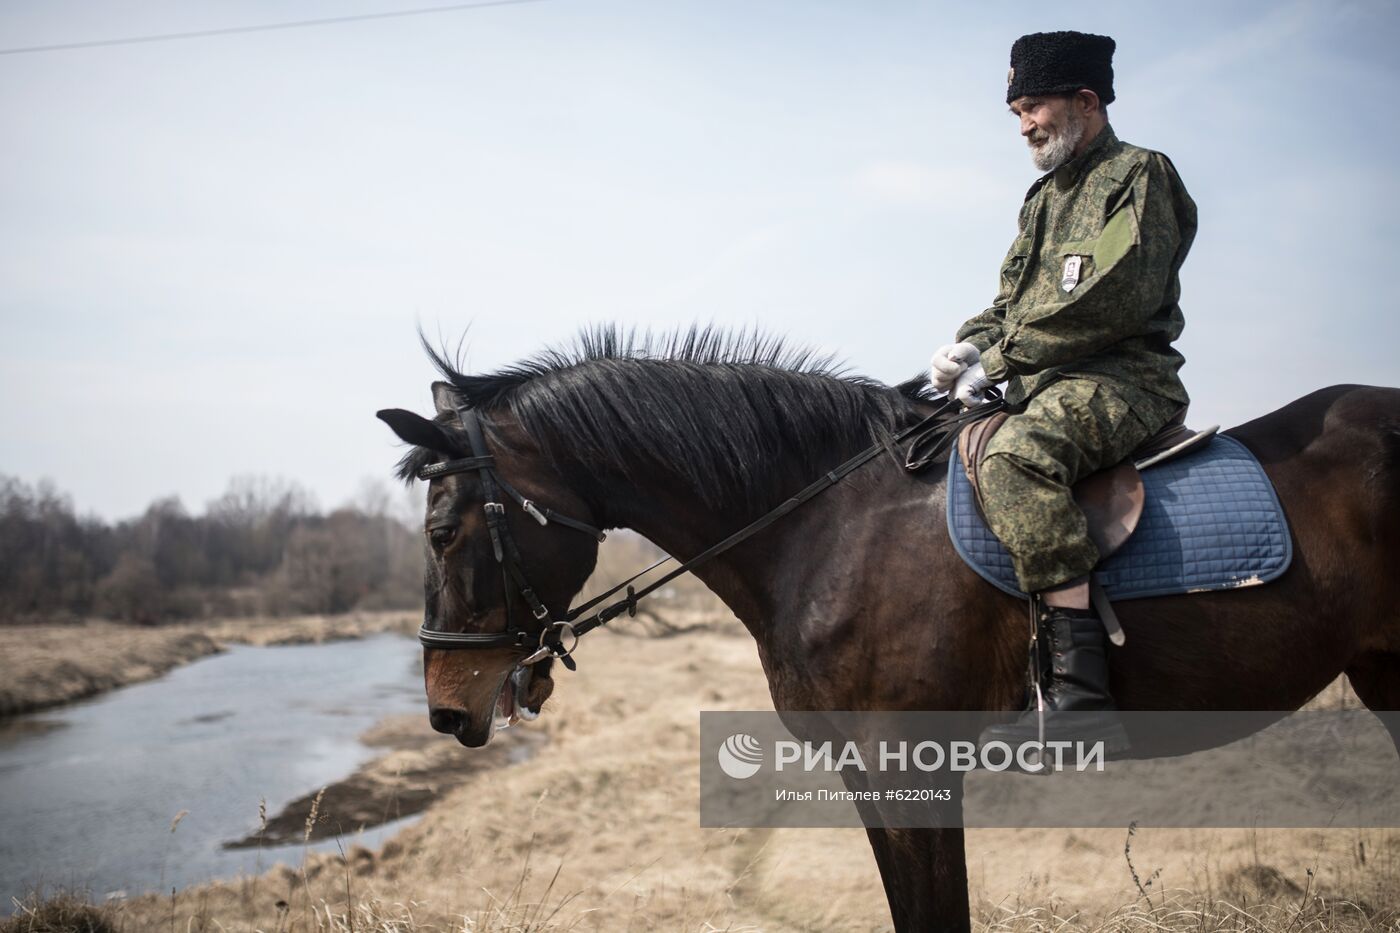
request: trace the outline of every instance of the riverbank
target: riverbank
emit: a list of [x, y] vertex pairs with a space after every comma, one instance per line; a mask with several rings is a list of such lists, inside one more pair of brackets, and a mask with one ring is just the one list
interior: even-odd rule
[[475, 775], [489, 773], [529, 759], [547, 743], [543, 732], [517, 729], [501, 733], [484, 749], [467, 749], [432, 730], [424, 713], [385, 718], [361, 736], [362, 743], [383, 752], [341, 780], [305, 794], [268, 816], [262, 826], [242, 839], [225, 843], [225, 848], [251, 848], [315, 842], [352, 834], [421, 813]]
[[[414, 717], [382, 725], [380, 739], [394, 743], [387, 756], [361, 770], [391, 781], [408, 760], [392, 755], [420, 753], [426, 789], [432, 768], [454, 769], [417, 821], [374, 850], [346, 835], [342, 853], [313, 854], [264, 874], [115, 903], [102, 908], [115, 929], [325, 930], [481, 931], [888, 931], [888, 910], [864, 832], [844, 829], [703, 829], [697, 824], [699, 709], [771, 709], [754, 644], [736, 621], [664, 637], [638, 638], [626, 620], [592, 635], [579, 652], [580, 671], [560, 674], [559, 686], [541, 718], [497, 737], [527, 734], [547, 743], [532, 756], [486, 768], [447, 737], [433, 735]], [[1393, 830], [1139, 830], [1131, 837], [1117, 830], [971, 830], [966, 838], [976, 930], [1003, 933], [1159, 930], [1224, 931], [1395, 931], [1400, 879], [1400, 834]], [[327, 790], [314, 825], [350, 825]], [[689, 619], [668, 620], [684, 630]]]
[[129, 626], [96, 621], [72, 625], [30, 625], [0, 626], [0, 717], [49, 708], [159, 676], [176, 667], [219, 652], [229, 644], [268, 645], [315, 643], [361, 637], [384, 632], [413, 633], [420, 621], [419, 613], [401, 611], [342, 615], [234, 619], [153, 627]]

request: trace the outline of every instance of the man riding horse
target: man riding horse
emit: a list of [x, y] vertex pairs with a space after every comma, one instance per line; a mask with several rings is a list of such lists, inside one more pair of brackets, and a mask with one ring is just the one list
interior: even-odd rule
[[[987, 388], [1007, 380], [1006, 399], [1014, 412], [991, 439], [980, 469], [979, 492], [987, 522], [1010, 554], [1021, 589], [1033, 597], [1048, 681], [1044, 691], [1046, 738], [1106, 739], [1110, 752], [1127, 746], [1108, 688], [1107, 635], [1091, 605], [1088, 576], [1101, 558], [1070, 490], [1078, 480], [1120, 461], [1185, 409], [1189, 398], [1177, 374], [1184, 357], [1170, 346], [1183, 330], [1178, 273], [1196, 231], [1196, 208], [1167, 156], [1120, 142], [1108, 122], [1106, 106], [1113, 101], [1112, 38], [1071, 31], [1025, 35], [1013, 43], [1006, 99], [1038, 169], [1047, 173], [1031, 186], [1019, 214], [1019, 232], [1002, 266], [999, 291], [991, 307], [971, 319], [931, 359], [931, 381], [969, 406], [981, 403]], [[1034, 709], [1012, 724], [989, 728], [983, 740], [1024, 741], [1038, 736]]]

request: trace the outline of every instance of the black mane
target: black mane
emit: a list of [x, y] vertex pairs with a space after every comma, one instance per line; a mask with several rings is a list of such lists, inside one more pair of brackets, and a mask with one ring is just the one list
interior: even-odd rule
[[[844, 371], [833, 358], [789, 347], [778, 337], [697, 327], [658, 337], [602, 326], [583, 331], [571, 346], [551, 349], [491, 374], [469, 375], [425, 342], [425, 348], [443, 377], [461, 392], [469, 405], [486, 413], [506, 409], [554, 461], [568, 456], [589, 465], [612, 467], [631, 479], [660, 471], [681, 479], [709, 506], [765, 507], [795, 490], [789, 466], [796, 462], [802, 467], [801, 484], [917, 417], [913, 402], [927, 396], [927, 381], [920, 376], [894, 388]], [[406, 479], [441, 455], [415, 448], [399, 464], [399, 475]]]

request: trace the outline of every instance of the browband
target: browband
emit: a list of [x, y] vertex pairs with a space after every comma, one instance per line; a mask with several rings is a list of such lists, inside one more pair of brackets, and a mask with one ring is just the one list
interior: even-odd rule
[[494, 467], [495, 457], [490, 454], [457, 459], [427, 465], [417, 470], [416, 477], [420, 480], [429, 480], [447, 475], [481, 469], [485, 467]]

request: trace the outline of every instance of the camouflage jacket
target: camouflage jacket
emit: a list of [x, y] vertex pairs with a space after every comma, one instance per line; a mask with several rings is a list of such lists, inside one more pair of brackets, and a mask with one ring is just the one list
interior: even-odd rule
[[963, 325], [956, 338], [977, 345], [986, 374], [999, 381], [1009, 378], [1008, 401], [1021, 402], [1058, 374], [1084, 375], [1110, 388], [1145, 415], [1163, 420], [1190, 400], [1176, 372], [1185, 360], [1171, 345], [1183, 330], [1178, 273], [1196, 232], [1196, 208], [1167, 156], [1122, 143], [1106, 125], [1083, 154], [1034, 183], [1020, 211], [1019, 232], [1001, 268], [1000, 288], [992, 306]]

